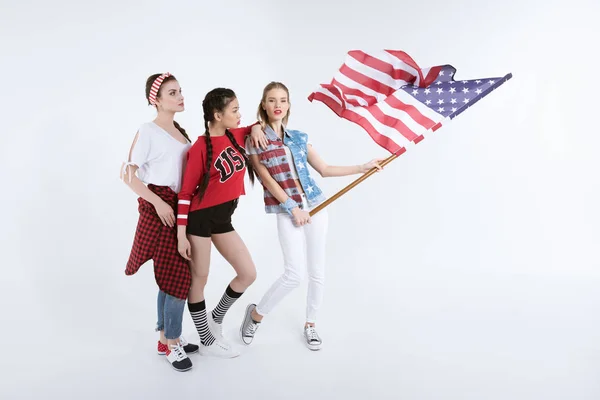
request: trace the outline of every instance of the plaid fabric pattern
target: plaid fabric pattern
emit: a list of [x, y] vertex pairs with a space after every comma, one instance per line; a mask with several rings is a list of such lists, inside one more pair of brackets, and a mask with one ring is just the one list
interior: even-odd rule
[[[138, 222], [131, 252], [125, 271], [125, 275], [134, 275], [143, 264], [152, 259], [154, 263], [155, 280], [162, 291], [172, 296], [182, 299], [187, 299], [191, 283], [191, 276], [189, 264], [177, 251], [177, 235], [176, 226], [171, 228], [162, 224], [153, 205], [142, 198], [138, 198], [140, 216]], [[167, 186], [157, 186], [151, 184], [147, 187], [176, 210], [177, 204], [177, 194]]]

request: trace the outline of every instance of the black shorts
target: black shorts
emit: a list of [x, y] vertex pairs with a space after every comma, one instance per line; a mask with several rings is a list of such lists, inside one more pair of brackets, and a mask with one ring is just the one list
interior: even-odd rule
[[231, 221], [231, 218], [238, 204], [238, 198], [230, 201], [214, 206], [190, 212], [188, 216], [187, 234], [203, 237], [211, 237], [212, 234], [221, 234], [234, 231]]

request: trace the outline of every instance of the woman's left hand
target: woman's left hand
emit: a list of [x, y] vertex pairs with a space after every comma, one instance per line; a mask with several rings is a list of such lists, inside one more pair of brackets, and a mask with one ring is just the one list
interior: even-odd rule
[[374, 159], [360, 166], [360, 173], [364, 173], [369, 172], [372, 168], [377, 168], [378, 172], [382, 170], [383, 168], [380, 164], [385, 160], [383, 159]]

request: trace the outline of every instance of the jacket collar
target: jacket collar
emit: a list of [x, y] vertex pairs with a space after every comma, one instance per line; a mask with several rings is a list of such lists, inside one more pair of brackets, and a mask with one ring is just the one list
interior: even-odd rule
[[[270, 140], [275, 141], [279, 139], [278, 135], [275, 132], [270, 125], [266, 125], [265, 133]], [[284, 137], [288, 136], [287, 137], [288, 139], [292, 139], [292, 137], [290, 134], [289, 130], [284, 126], [283, 127], [284, 133]]]

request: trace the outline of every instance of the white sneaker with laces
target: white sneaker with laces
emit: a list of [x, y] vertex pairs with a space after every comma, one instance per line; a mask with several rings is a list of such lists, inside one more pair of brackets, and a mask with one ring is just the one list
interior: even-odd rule
[[215, 321], [214, 320], [212, 316], [212, 311], [208, 316], [208, 322], [209, 328], [211, 332], [215, 338], [216, 339], [222, 342], [226, 343], [226, 342], [223, 335], [223, 329], [222, 324], [220, 324]]
[[240, 328], [240, 335], [242, 342], [246, 345], [250, 345], [254, 338], [256, 332], [260, 325], [260, 323], [255, 322], [252, 318], [252, 313], [256, 306], [255, 304], [249, 304], [246, 309], [246, 312]]
[[208, 346], [201, 345], [199, 351], [201, 355], [206, 356], [212, 356], [222, 358], [234, 358], [239, 356], [240, 352], [232, 347], [232, 346], [217, 339], [214, 343]]
[[322, 345], [322, 341], [317, 332], [315, 326], [306, 326], [304, 329], [304, 336], [305, 342], [308, 348], [313, 351], [320, 350]]
[[192, 363], [185, 352], [183, 348], [180, 344], [175, 345], [171, 345], [169, 349], [166, 352], [166, 359], [170, 362], [174, 369], [181, 372], [189, 370], [192, 368]]

